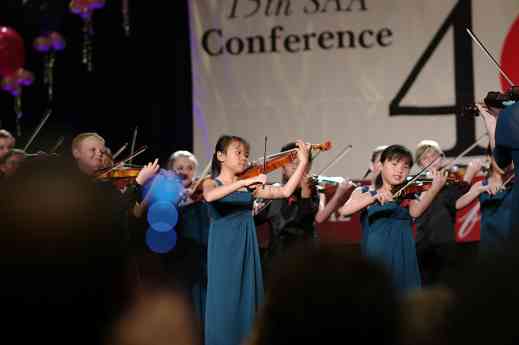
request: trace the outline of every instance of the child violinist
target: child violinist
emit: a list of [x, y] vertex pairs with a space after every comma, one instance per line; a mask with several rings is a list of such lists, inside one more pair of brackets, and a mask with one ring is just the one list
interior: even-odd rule
[[10, 150], [14, 148], [16, 140], [15, 139], [13, 135], [8, 131], [4, 129], [0, 129], [0, 158], [1, 158], [6, 155], [9, 151]]
[[296, 142], [299, 163], [294, 173], [285, 185], [278, 187], [266, 186], [266, 176], [262, 174], [246, 179], [239, 179], [239, 175], [247, 169], [249, 164], [249, 144], [241, 137], [225, 135], [218, 139], [212, 161], [212, 178], [203, 181], [203, 197], [208, 202], [209, 214], [211, 219], [208, 246], [208, 279], [205, 326], [205, 345], [238, 345], [249, 335], [258, 309], [263, 302], [263, 283], [258, 242], [252, 212], [253, 198], [273, 199], [289, 197], [298, 186], [307, 168], [309, 152], [308, 147], [301, 141]]
[[[311, 164], [310, 160], [304, 175], [304, 176], [292, 195], [288, 198], [283, 199], [269, 200], [267, 206], [262, 209], [255, 217], [255, 223], [258, 225], [268, 222], [270, 226], [270, 238], [267, 250], [263, 258], [262, 264], [264, 272], [268, 272], [277, 258], [288, 250], [291, 246], [307, 243], [311, 245], [317, 245], [318, 241], [318, 235], [314, 226], [314, 219], [319, 207], [319, 197], [316, 189], [308, 174], [311, 169]], [[296, 170], [299, 164], [298, 158], [281, 167], [282, 183], [285, 184], [290, 179]], [[285, 152], [297, 148], [296, 143], [292, 142], [283, 146], [280, 152]]]
[[198, 167], [198, 161], [194, 155], [190, 152], [185, 150], [180, 150], [173, 153], [170, 157], [167, 166], [169, 170], [175, 172], [181, 179], [183, 185], [185, 189], [185, 193], [180, 205], [185, 205], [193, 203], [196, 199], [192, 199], [192, 192], [191, 188], [193, 184], [195, 176], [196, 171]]
[[401, 203], [394, 200], [393, 195], [397, 187], [402, 185], [408, 175], [413, 163], [412, 154], [408, 149], [400, 145], [391, 145], [382, 152], [380, 160], [381, 170], [373, 187], [359, 187], [354, 191], [349, 199], [338, 211], [343, 215], [350, 215], [362, 209], [361, 217], [363, 238], [363, 250], [366, 255], [382, 262], [392, 275], [396, 287], [404, 292], [421, 286], [420, 275], [417, 262], [414, 239], [412, 233], [412, 225], [413, 219], [421, 215], [446, 182], [446, 177], [438, 172], [434, 173], [431, 187], [421, 195], [420, 199], [416, 199]]
[[[322, 195], [319, 210], [315, 217], [315, 222], [319, 224], [326, 221], [340, 206], [344, 204], [348, 197], [347, 192], [351, 191], [353, 184], [349, 179], [345, 179], [337, 185], [337, 188], [334, 194], [326, 204], [325, 197]], [[377, 146], [372, 152], [369, 167], [362, 179], [369, 179], [374, 186], [376, 179], [380, 172], [381, 168], [380, 158], [382, 153], [387, 146], [388, 145]]]
[[[416, 221], [416, 245], [418, 261], [424, 285], [433, 285], [444, 281], [454, 275], [460, 263], [456, 241], [455, 225], [456, 217], [456, 201], [471, 188], [469, 184], [474, 176], [481, 168], [480, 160], [474, 160], [469, 165], [462, 181], [444, 186], [440, 191], [429, 207]], [[423, 140], [417, 146], [415, 153], [416, 163], [421, 167], [429, 166], [427, 174], [433, 174], [439, 171], [443, 171], [446, 161], [443, 153], [438, 142], [431, 140]]]
[[0, 158], [0, 176], [3, 178], [9, 178], [13, 176], [26, 158], [26, 154], [25, 151], [18, 149], [12, 149], [7, 152], [7, 154]]
[[[497, 164], [493, 158], [486, 178], [473, 184], [468, 192], [456, 201], [456, 208], [461, 209], [465, 207], [477, 198], [479, 199], [481, 216], [480, 221], [480, 251], [482, 253], [501, 249], [510, 237], [510, 221], [512, 201], [511, 187], [512, 185], [510, 177], [500, 171], [496, 166]], [[491, 157], [491, 151], [489, 148], [489, 154]]]

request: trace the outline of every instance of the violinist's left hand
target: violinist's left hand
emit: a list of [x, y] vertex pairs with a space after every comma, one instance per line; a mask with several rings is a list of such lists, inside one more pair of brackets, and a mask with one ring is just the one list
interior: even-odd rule
[[310, 146], [309, 144], [305, 144], [302, 140], [298, 140], [296, 141], [297, 149], [297, 156], [299, 160], [300, 164], [307, 164], [309, 160], [309, 152]]
[[158, 159], [154, 159], [156, 160], [152, 164], [151, 162], [144, 166], [140, 171], [137, 177], [136, 178], [136, 183], [142, 186], [143, 185], [152, 177], [158, 172], [160, 167], [158, 164]]

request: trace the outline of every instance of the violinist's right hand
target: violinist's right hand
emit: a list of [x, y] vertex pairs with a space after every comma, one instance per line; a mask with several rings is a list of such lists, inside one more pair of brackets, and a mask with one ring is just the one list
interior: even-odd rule
[[390, 192], [380, 189], [374, 197], [382, 206], [385, 203], [393, 201], [393, 196]]
[[350, 189], [352, 185], [352, 181], [350, 179], [346, 178], [343, 179], [345, 180], [341, 182], [337, 187], [337, 193], [339, 193], [343, 194]]
[[446, 183], [448, 179], [448, 174], [445, 173], [445, 171], [439, 170], [433, 170], [431, 171], [432, 175], [432, 180], [431, 189], [435, 189], [437, 191], [441, 190]]
[[260, 175], [246, 179], [243, 180], [244, 187], [255, 187], [258, 185], [264, 185], [267, 181], [267, 176], [264, 174], [258, 174]]
[[151, 162], [144, 166], [140, 171], [135, 181], [140, 185], [144, 185], [147, 181], [157, 173], [160, 167], [158, 164], [158, 159], [154, 159], [156, 160], [152, 164]]

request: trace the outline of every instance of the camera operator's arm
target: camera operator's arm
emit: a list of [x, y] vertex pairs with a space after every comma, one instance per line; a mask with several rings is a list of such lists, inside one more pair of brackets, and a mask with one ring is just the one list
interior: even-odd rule
[[498, 114], [499, 114], [499, 110], [494, 108], [488, 107], [485, 103], [481, 102], [476, 104], [486, 129], [489, 136], [490, 144], [493, 151], [496, 145], [495, 136], [496, 127]]

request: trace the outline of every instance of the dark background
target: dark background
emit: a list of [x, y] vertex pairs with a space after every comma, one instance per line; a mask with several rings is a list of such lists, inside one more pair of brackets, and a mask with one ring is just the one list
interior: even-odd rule
[[[129, 0], [131, 31], [129, 38], [124, 33], [121, 0], [108, 0], [104, 8], [94, 12], [93, 19], [95, 34], [93, 40], [93, 56], [94, 70], [90, 73], [82, 62], [83, 22], [79, 16], [71, 13], [68, 8], [69, 0], [29, 0], [23, 6], [21, 0], [2, 0], [0, 4], [0, 26], [10, 26], [24, 37], [26, 49], [25, 68], [35, 73], [35, 82], [30, 86], [23, 88], [23, 117], [21, 121], [22, 135], [17, 138], [17, 147], [23, 148], [49, 106], [54, 112], [28, 151], [50, 150], [61, 135], [66, 140], [57, 152], [70, 155], [70, 141], [76, 134], [86, 131], [95, 131], [105, 138], [113, 153], [126, 142], [131, 143], [134, 127], [139, 126], [136, 148], [147, 144], [148, 150], [133, 162], [141, 164], [158, 156], [163, 163], [174, 150], [181, 149], [192, 150], [192, 91], [190, 57], [189, 28], [187, 1], [147, 1]], [[67, 45], [64, 51], [58, 52], [54, 72], [54, 97], [51, 104], [48, 99], [47, 88], [43, 83], [43, 55], [32, 48], [33, 39], [46, 30], [59, 31], [65, 38]], [[16, 116], [14, 110], [14, 98], [8, 93], [0, 91], [0, 117], [3, 127], [16, 136]], [[129, 155], [129, 147], [120, 157]]]

